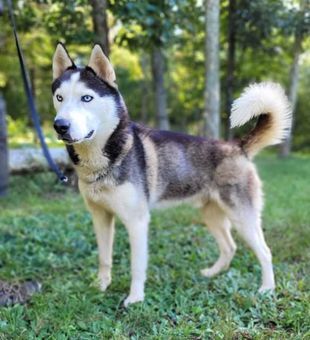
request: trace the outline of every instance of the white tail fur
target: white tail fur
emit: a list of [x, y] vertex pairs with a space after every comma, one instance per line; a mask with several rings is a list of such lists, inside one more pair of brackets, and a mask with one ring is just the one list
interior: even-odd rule
[[233, 102], [230, 119], [232, 128], [244, 124], [254, 117], [261, 116], [255, 128], [243, 139], [242, 144], [249, 157], [253, 157], [256, 153], [266, 146], [280, 143], [288, 134], [291, 128], [292, 116], [290, 104], [282, 87], [278, 84], [267, 82], [257, 84], [253, 84], [247, 87], [238, 99]]

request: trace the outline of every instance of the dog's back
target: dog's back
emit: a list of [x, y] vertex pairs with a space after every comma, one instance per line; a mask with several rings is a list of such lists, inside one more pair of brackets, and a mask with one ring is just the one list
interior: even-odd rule
[[259, 117], [254, 129], [241, 140], [233, 142], [226, 142], [178, 133], [151, 129], [135, 125], [135, 129], [144, 146], [146, 161], [146, 172], [155, 172], [156, 176], [148, 176], [150, 183], [146, 183], [154, 190], [150, 190], [151, 203], [188, 200], [192, 197], [195, 201], [199, 200], [200, 205], [204, 205], [210, 200], [223, 200], [231, 205], [238, 204], [238, 196], [248, 202], [253, 202], [261, 196], [258, 189], [254, 191], [254, 187], [260, 187], [255, 168], [250, 161], [261, 149], [269, 145], [275, 144], [282, 140], [290, 128], [291, 122], [290, 106], [281, 87], [272, 83], [263, 83], [250, 86], [244, 92], [234, 103], [231, 117], [232, 125], [237, 126], [245, 123], [253, 117]]

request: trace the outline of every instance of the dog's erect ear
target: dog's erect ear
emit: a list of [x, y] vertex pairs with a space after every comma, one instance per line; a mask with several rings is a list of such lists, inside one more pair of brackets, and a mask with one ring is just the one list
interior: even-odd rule
[[116, 78], [114, 70], [110, 62], [106, 56], [105, 55], [100, 45], [96, 44], [93, 49], [90, 58], [88, 65], [91, 69], [92, 68], [97, 75], [99, 77], [105, 81], [111, 86], [115, 88], [117, 88], [117, 86], [115, 82]]
[[53, 80], [54, 80], [62, 75], [67, 69], [71, 67], [75, 67], [74, 63], [73, 62], [63, 44], [59, 43], [58, 42], [53, 58]]

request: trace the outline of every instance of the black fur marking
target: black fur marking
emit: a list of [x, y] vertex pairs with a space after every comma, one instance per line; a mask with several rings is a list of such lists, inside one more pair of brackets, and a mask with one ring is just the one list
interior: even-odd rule
[[74, 148], [72, 145], [66, 145], [66, 148], [68, 152], [69, 156], [73, 163], [73, 164], [78, 165], [78, 164], [80, 161], [79, 157]]
[[52, 93], [54, 96], [55, 91], [60, 87], [61, 83], [60, 78], [58, 78], [54, 80], [51, 87]]
[[80, 77], [79, 81], [84, 82], [85, 85], [97, 93], [102, 97], [103, 96], [109, 95], [113, 96], [116, 100], [118, 105], [120, 101], [120, 95], [117, 89], [113, 87], [96, 75], [95, 71], [91, 67], [87, 66], [84, 68], [78, 68], [74, 64], [68, 68], [61, 76], [53, 81], [52, 86], [52, 93], [54, 94], [56, 90], [60, 87], [63, 82], [69, 80], [73, 73], [80, 72]]
[[118, 184], [122, 184], [123, 183], [130, 177], [130, 172], [132, 171], [133, 153], [131, 149], [127, 154], [122, 161], [121, 165], [114, 171], [114, 175], [117, 180]]
[[69, 80], [73, 74], [80, 71], [80, 69], [75, 66], [70, 66], [61, 76], [53, 81], [52, 86], [52, 94], [54, 94], [56, 90], [60, 87], [63, 82]]
[[66, 69], [66, 71], [71, 70], [76, 70], [77, 68], [78, 67], [74, 64], [70, 66]]
[[213, 170], [221, 163], [224, 157], [222, 152], [221, 151], [219, 145], [220, 147], [221, 142], [217, 140], [210, 140], [206, 149], [207, 150], [206, 155], [206, 159], [208, 160], [209, 166]]
[[177, 179], [169, 182], [164, 193], [161, 198], [161, 199], [165, 200], [182, 198], [186, 198], [192, 196], [200, 191], [201, 187], [201, 184], [197, 182], [194, 182], [189, 179], [188, 178], [188, 182]]
[[110, 163], [110, 165], [113, 165], [121, 154], [122, 152], [128, 136], [128, 133], [127, 129], [128, 125], [128, 120], [124, 117], [120, 119], [119, 123], [107, 141], [103, 150], [104, 155], [109, 159]]
[[144, 191], [147, 198], [149, 198], [149, 191], [147, 177], [146, 170], [147, 172], [146, 165], [146, 160], [144, 147], [139, 135], [139, 128], [136, 124], [132, 124], [132, 128], [134, 140], [134, 146], [135, 158], [137, 159], [139, 170], [142, 172], [140, 173], [142, 177]]
[[191, 143], [199, 143], [205, 141], [209, 140], [208, 139], [203, 137], [189, 135], [177, 132], [168, 131], [152, 129], [149, 134], [154, 143], [159, 146], [167, 143], [168, 142], [174, 142], [180, 144], [187, 145]]
[[84, 82], [88, 88], [90, 88], [96, 92], [101, 96], [111, 95], [119, 99], [120, 96], [118, 90], [113, 87], [96, 75], [95, 71], [94, 71], [91, 67], [87, 66], [85, 68], [80, 71], [80, 81]]

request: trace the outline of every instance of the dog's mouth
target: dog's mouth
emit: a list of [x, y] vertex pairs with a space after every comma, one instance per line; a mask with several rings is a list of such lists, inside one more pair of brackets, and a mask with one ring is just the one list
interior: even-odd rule
[[72, 138], [69, 133], [63, 134], [65, 135], [59, 135], [58, 133], [58, 139], [63, 141], [67, 144], [73, 144], [82, 142], [82, 141], [90, 139], [94, 134], [94, 132], [96, 131], [92, 130], [83, 138], [79, 139], [72, 139]]
[[94, 132], [94, 130], [92, 130], [83, 138], [85, 139], [89, 139], [93, 136]]

